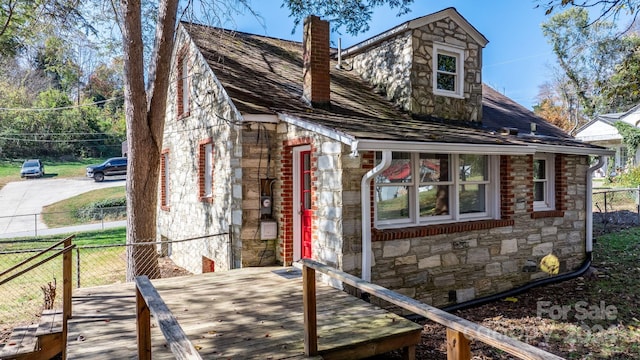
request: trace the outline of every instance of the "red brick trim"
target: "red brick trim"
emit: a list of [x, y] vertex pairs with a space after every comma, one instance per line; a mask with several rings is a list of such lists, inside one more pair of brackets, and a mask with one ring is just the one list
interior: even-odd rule
[[514, 175], [510, 156], [501, 155], [500, 158], [500, 211], [501, 219], [507, 220], [512, 218], [515, 213], [515, 199], [513, 194], [514, 184]]
[[515, 222], [513, 219], [507, 219], [503, 220], [486, 220], [463, 222], [412, 227], [407, 228], [389, 229], [372, 229], [372, 241], [385, 241], [401, 239], [414, 238], [444, 234], [448, 234], [478, 230], [482, 230], [500, 227], [513, 226]]
[[[312, 182], [311, 194], [313, 204], [312, 211], [312, 217], [315, 217], [317, 206], [317, 153], [311, 137], [304, 137], [303, 138], [287, 139], [282, 142], [281, 159], [281, 166], [279, 180], [281, 192], [280, 200], [281, 211], [279, 220], [280, 228], [280, 255], [285, 265], [290, 265], [293, 260], [293, 243], [294, 237], [293, 217], [298, 215], [294, 213], [293, 194], [293, 181], [294, 177], [293, 170], [293, 148], [299, 146], [309, 145], [311, 154]], [[312, 232], [312, 242], [316, 239], [317, 228], [314, 228]]]
[[198, 144], [198, 188], [200, 201], [207, 203], [213, 203], [213, 195], [208, 196], [206, 195], [205, 182], [206, 184], [205, 178], [206, 174], [205, 173], [206, 166], [205, 162], [206, 158], [205, 150], [207, 145], [212, 144], [212, 148], [211, 150], [212, 154], [211, 175], [210, 173], [212, 187], [211, 194], [213, 194], [214, 174], [215, 155], [215, 151], [213, 145], [213, 139], [212, 137], [202, 140]]
[[532, 212], [531, 214], [531, 218], [536, 219], [540, 218], [559, 217], [564, 217], [564, 211], [558, 210], [550, 210], [548, 211], [540, 211]]
[[168, 165], [167, 162], [166, 157], [168, 157], [170, 153], [169, 149], [163, 149], [161, 153], [160, 174], [160, 200], [161, 204], [160, 208], [164, 211], [170, 211], [170, 207], [168, 201], [167, 195], [168, 195], [170, 189], [167, 189], [167, 183], [166, 174]]
[[[188, 90], [189, 86], [189, 76], [184, 77], [182, 72], [182, 68], [186, 61], [187, 67], [187, 74], [190, 70], [188, 55], [188, 48], [186, 45], [178, 51], [177, 56], [176, 67], [175, 71], [176, 75], [176, 116], [178, 120], [186, 118], [190, 115], [190, 105], [185, 111], [183, 97], [185, 86]], [[186, 100], [189, 102], [190, 98]], [[187, 92], [187, 96], [190, 94]]]

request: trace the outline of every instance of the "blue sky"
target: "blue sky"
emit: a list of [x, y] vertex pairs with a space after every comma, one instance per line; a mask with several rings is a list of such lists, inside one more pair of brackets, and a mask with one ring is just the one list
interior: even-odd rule
[[[549, 19], [544, 14], [544, 9], [534, 8], [536, 4], [533, 0], [452, 0], [448, 1], [426, 0], [415, 0], [410, 13], [401, 17], [395, 17], [396, 11], [381, 7], [375, 10], [369, 31], [355, 37], [345, 34], [332, 33], [332, 41], [337, 45], [337, 39], [341, 36], [343, 47], [347, 47], [409, 20], [441, 10], [452, 6], [490, 41], [483, 51], [483, 81], [529, 109], [535, 104], [539, 86], [547, 80], [551, 73], [549, 66], [555, 63], [555, 57], [541, 30], [541, 23]], [[253, 0], [252, 7], [265, 19], [263, 28], [256, 19], [250, 16], [236, 18], [236, 30], [281, 38], [301, 41], [302, 33], [300, 26], [296, 30], [292, 35], [293, 19], [289, 18], [289, 11], [280, 7], [281, 2], [277, 0]]]

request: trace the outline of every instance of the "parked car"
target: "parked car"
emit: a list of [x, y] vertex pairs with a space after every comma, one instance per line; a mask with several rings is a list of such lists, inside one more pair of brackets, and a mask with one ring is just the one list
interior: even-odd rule
[[24, 162], [21, 168], [20, 174], [21, 178], [30, 177], [41, 177], [45, 174], [44, 170], [44, 166], [39, 159], [29, 159]]
[[117, 157], [115, 158], [110, 158], [101, 164], [88, 166], [86, 169], [86, 176], [92, 178], [97, 182], [103, 181], [105, 176], [110, 176], [127, 175], [127, 158], [123, 157]]

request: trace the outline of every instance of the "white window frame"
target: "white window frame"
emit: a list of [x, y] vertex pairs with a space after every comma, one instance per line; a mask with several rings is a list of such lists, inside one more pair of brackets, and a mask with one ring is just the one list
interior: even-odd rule
[[[410, 181], [398, 183], [379, 184], [375, 182], [374, 186], [407, 186], [409, 194], [409, 217], [404, 219], [378, 220], [378, 199], [374, 195], [374, 226], [381, 229], [388, 228], [399, 228], [409, 226], [418, 226], [478, 220], [497, 219], [500, 213], [499, 168], [499, 157], [495, 155], [487, 155], [487, 178], [483, 181], [461, 181], [459, 174], [459, 154], [449, 154], [449, 168], [450, 179], [437, 184], [449, 187], [449, 214], [433, 216], [420, 216], [419, 189], [421, 185], [429, 185], [415, 180], [412, 175]], [[485, 211], [480, 213], [460, 214], [459, 194], [460, 186], [466, 184], [470, 185], [477, 184], [485, 185]], [[411, 168], [412, 174], [418, 174], [419, 168], [420, 153], [411, 153]]]
[[533, 211], [544, 211], [555, 210], [555, 155], [550, 153], [536, 153], [534, 156], [534, 162], [537, 160], [545, 160], [545, 169], [546, 179], [540, 180], [533, 179], [534, 184], [537, 182], [542, 182], [546, 184], [543, 192], [544, 198], [542, 201], [533, 201]]
[[[434, 94], [444, 96], [459, 98], [464, 98], [464, 70], [465, 50], [463, 49], [439, 43], [434, 43], [433, 48], [432, 68], [433, 88]], [[443, 89], [439, 89], [437, 80], [439, 71], [438, 68], [438, 55], [441, 54], [454, 57], [456, 58], [456, 73], [450, 73], [446, 72], [446, 74], [450, 74], [456, 76], [455, 86], [455, 90], [451, 91]]]

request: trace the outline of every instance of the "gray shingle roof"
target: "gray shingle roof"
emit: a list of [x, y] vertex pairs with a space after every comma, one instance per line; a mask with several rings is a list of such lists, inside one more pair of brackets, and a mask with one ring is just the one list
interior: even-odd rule
[[[488, 86], [483, 85], [483, 125], [461, 122], [445, 121], [431, 117], [416, 118], [396, 107], [353, 72], [336, 69], [333, 59], [331, 66], [331, 106], [325, 109], [312, 108], [302, 99], [302, 43], [188, 23], [181, 23], [208, 63], [239, 111], [244, 114], [287, 114], [358, 138], [378, 140], [489, 144], [519, 144], [535, 142], [556, 145], [600, 148], [578, 142], [558, 128]], [[537, 137], [500, 135], [499, 130], [504, 127], [517, 128], [521, 134], [530, 132], [530, 123], [537, 123]]]

